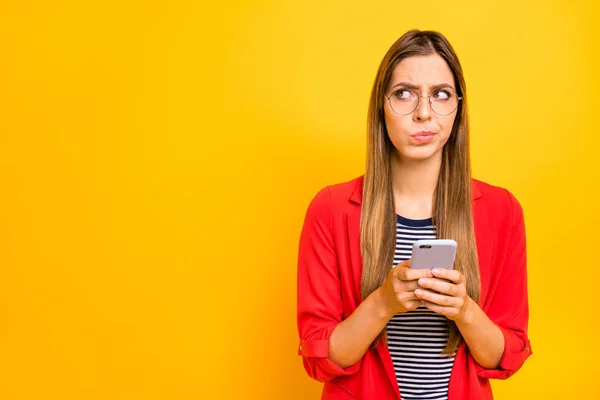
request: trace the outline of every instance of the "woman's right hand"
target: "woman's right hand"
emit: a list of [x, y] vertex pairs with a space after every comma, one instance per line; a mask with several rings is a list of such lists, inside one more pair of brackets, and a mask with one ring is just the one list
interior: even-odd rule
[[418, 284], [418, 279], [423, 278], [431, 278], [432, 274], [430, 270], [426, 269], [411, 269], [410, 267], [411, 259], [401, 262], [391, 269], [385, 281], [378, 289], [380, 296], [381, 305], [390, 318], [397, 313], [402, 313], [413, 310], [419, 307], [423, 303], [415, 295], [415, 290], [420, 287]]

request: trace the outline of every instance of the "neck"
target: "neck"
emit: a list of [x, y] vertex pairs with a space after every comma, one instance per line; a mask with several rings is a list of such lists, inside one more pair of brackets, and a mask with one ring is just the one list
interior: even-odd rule
[[409, 160], [403, 159], [396, 154], [392, 156], [391, 166], [392, 178], [392, 184], [396, 213], [408, 218], [417, 219], [423, 219], [432, 217], [433, 202], [433, 198], [438, 181], [441, 165], [442, 157], [442, 153], [440, 152], [426, 160]]

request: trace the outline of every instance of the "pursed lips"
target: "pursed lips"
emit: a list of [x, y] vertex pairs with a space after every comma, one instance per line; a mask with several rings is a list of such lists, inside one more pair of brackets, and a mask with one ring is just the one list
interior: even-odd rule
[[411, 136], [416, 143], [421, 144], [426, 144], [432, 142], [434, 138], [437, 134], [429, 131], [422, 131], [412, 135]]

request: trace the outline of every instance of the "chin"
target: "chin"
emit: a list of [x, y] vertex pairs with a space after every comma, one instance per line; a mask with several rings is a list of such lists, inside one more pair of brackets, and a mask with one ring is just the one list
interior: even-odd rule
[[441, 153], [441, 149], [437, 149], [432, 147], [426, 146], [422, 146], [418, 147], [413, 147], [399, 151], [400, 157], [406, 160], [420, 161], [424, 161], [429, 159]]

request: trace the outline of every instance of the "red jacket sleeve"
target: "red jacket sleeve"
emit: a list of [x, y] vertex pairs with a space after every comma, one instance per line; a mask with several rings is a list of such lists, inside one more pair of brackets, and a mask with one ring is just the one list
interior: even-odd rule
[[320, 381], [325, 381], [343, 375], [349, 375], [359, 371], [361, 361], [345, 369], [342, 368], [328, 358], [329, 340], [334, 329], [343, 317], [340, 276], [333, 237], [332, 208], [331, 196], [328, 188], [324, 188], [314, 198], [308, 208], [300, 238], [298, 261], [297, 292], [297, 320], [300, 339], [298, 354], [302, 356], [304, 366], [309, 376]]
[[477, 365], [477, 375], [484, 378], [506, 379], [515, 373], [532, 353], [527, 331], [529, 312], [528, 304], [526, 258], [526, 242], [524, 220], [522, 208], [514, 196], [507, 190], [511, 211], [511, 224], [505, 259], [501, 263], [498, 284], [492, 298], [488, 299], [490, 307], [485, 310], [488, 316], [502, 331], [505, 343], [503, 356], [497, 369], [489, 370]]

